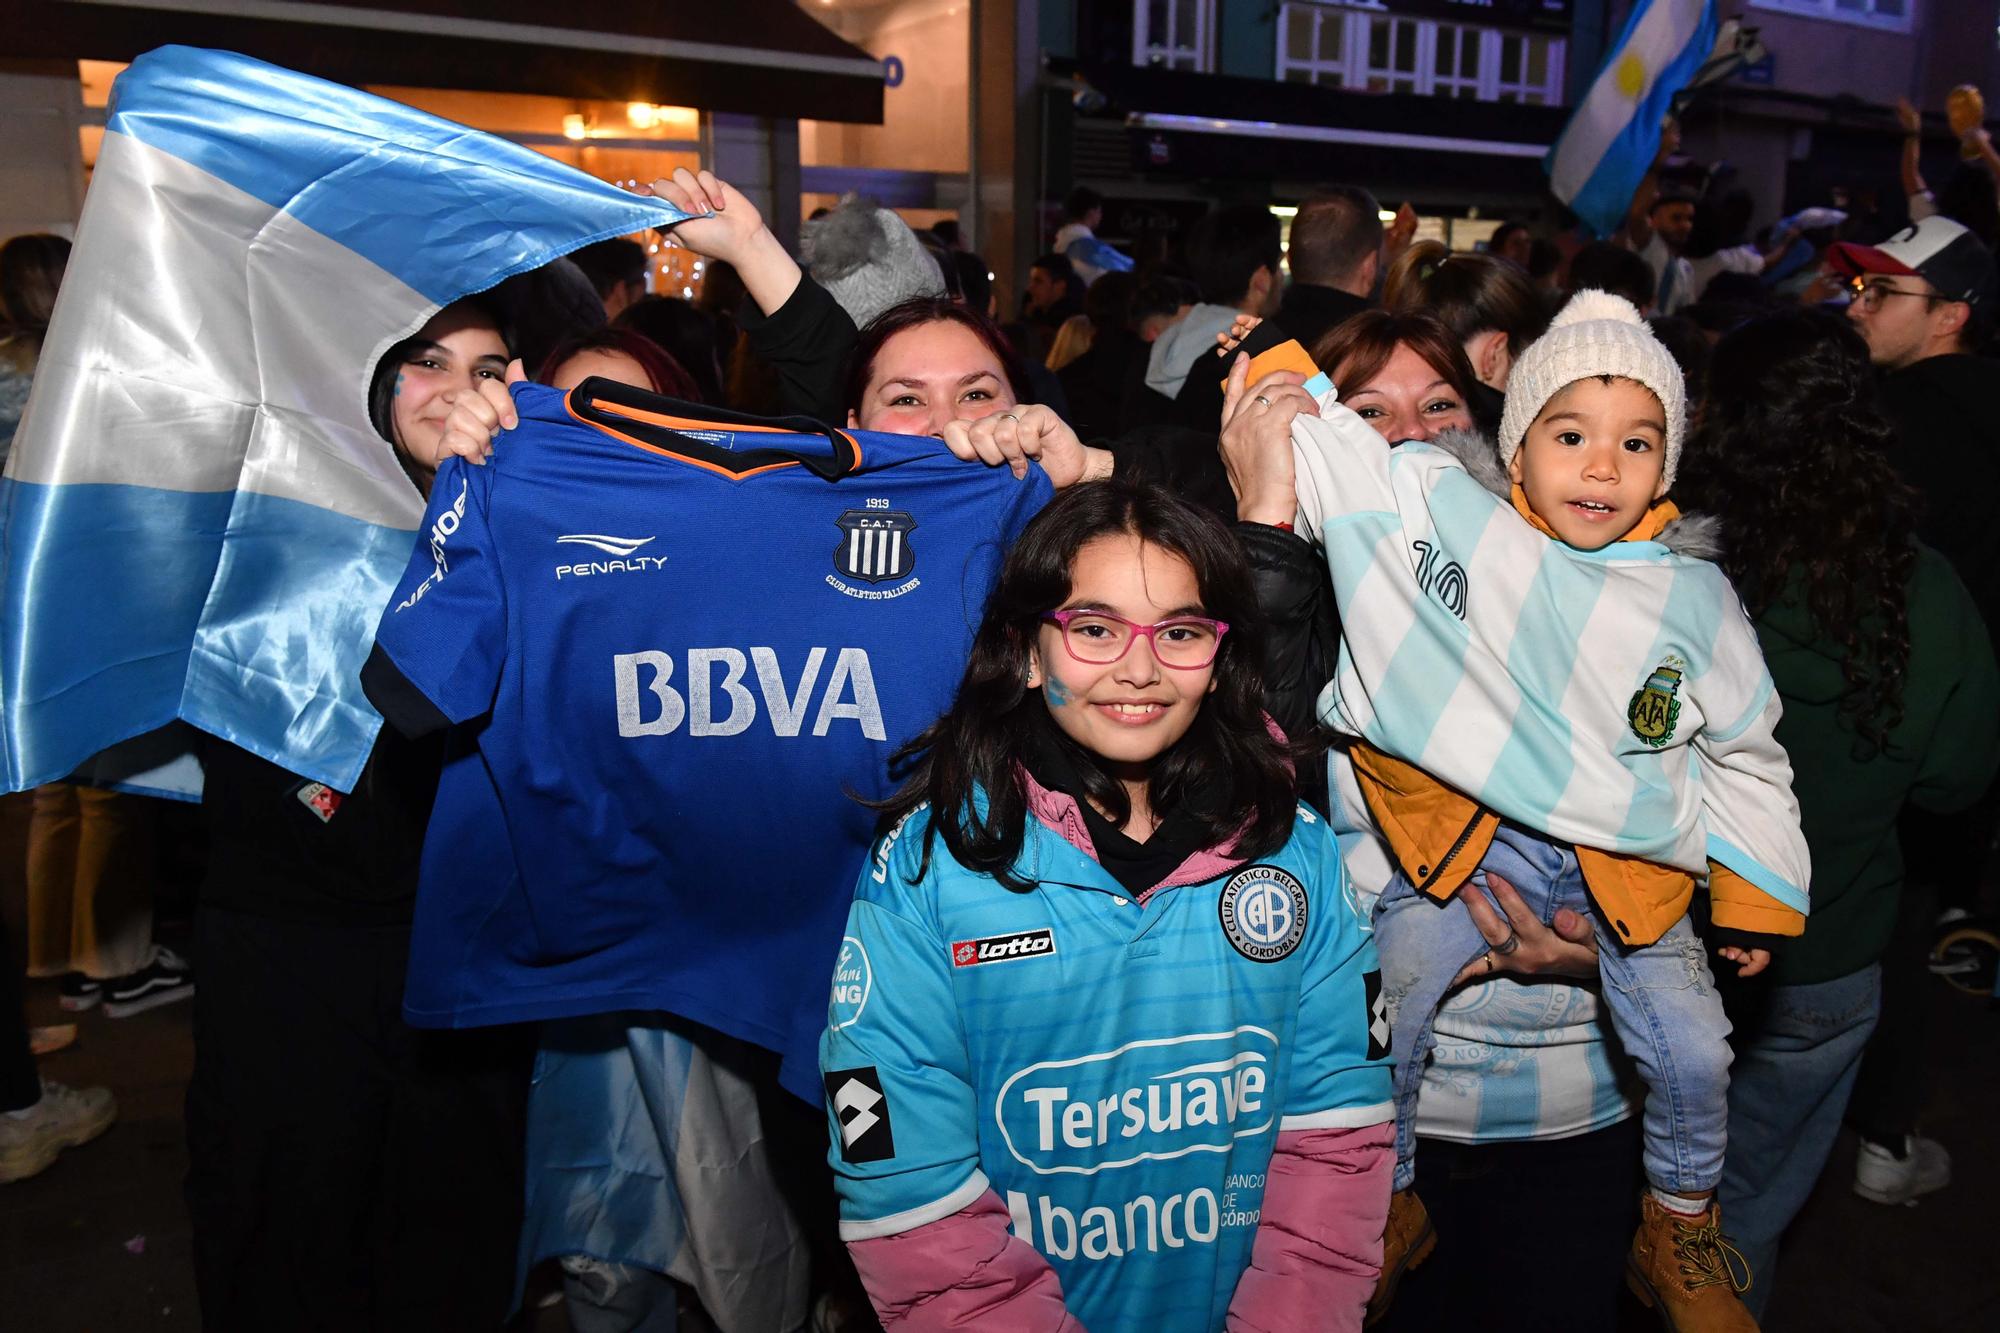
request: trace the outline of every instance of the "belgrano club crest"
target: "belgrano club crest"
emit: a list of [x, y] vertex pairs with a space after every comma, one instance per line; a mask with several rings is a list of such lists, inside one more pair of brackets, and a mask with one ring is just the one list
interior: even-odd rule
[[[847, 595], [866, 600], [882, 600], [896, 597], [917, 587], [919, 581], [911, 575], [917, 558], [909, 537], [918, 525], [909, 512], [873, 507], [843, 511], [835, 521], [843, 536], [832, 557], [839, 577], [829, 576], [826, 582]], [[845, 579], [874, 587], [862, 588], [851, 587]]]

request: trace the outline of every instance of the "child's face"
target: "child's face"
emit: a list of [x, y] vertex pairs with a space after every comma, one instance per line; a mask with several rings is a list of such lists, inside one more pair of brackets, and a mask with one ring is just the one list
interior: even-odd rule
[[[1106, 666], [1078, 662], [1065, 645], [1062, 627], [1044, 621], [1031, 654], [1031, 665], [1053, 719], [1066, 735], [1131, 780], [1143, 779], [1147, 765], [1185, 736], [1214, 680], [1214, 664], [1186, 670], [1161, 665], [1149, 637], [1134, 635], [1122, 658]], [[1072, 565], [1070, 595], [1061, 608], [1105, 611], [1142, 626], [1181, 616], [1205, 615], [1195, 573], [1185, 560], [1126, 533], [1095, 538], [1080, 549]]]
[[1598, 550], [1630, 533], [1665, 490], [1665, 414], [1653, 392], [1633, 380], [1591, 378], [1570, 384], [1551, 398], [1528, 430], [1509, 467], [1511, 478], [1523, 488], [1529, 508], [1569, 546], [1588, 551]]

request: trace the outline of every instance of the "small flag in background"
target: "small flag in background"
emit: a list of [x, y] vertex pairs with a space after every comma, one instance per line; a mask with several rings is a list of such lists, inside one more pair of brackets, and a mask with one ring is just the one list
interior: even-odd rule
[[664, 201], [631, 195], [530, 150], [373, 96], [232, 54], [169, 46], [140, 57], [117, 81], [95, 174], [29, 402], [0, 486], [0, 741], [9, 791], [62, 777], [102, 748], [180, 718], [340, 791], [352, 789], [381, 725], [357, 680], [385, 600], [407, 562], [424, 502], [367, 419], [367, 388], [377, 360], [443, 305], [596, 240], [686, 219]]
[[1599, 237], [1608, 236], [1624, 222], [1633, 197], [1658, 150], [1663, 122], [1677, 93], [1694, 79], [1715, 48], [1718, 28], [1715, 0], [1640, 0], [1591, 87], [1546, 160], [1552, 191]]

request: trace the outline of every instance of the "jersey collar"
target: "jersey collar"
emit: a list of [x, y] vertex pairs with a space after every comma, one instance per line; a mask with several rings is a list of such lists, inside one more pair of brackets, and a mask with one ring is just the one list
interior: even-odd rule
[[[830, 482], [858, 472], [863, 457], [855, 436], [806, 417], [760, 418], [714, 406], [690, 404], [599, 377], [590, 377], [564, 395], [564, 407], [573, 418], [637, 447], [684, 461], [735, 480], [782, 468], [801, 466]], [[720, 448], [686, 432], [722, 430], [737, 434], [808, 435], [826, 438], [832, 443], [832, 454], [804, 453], [777, 447], [742, 450]]]

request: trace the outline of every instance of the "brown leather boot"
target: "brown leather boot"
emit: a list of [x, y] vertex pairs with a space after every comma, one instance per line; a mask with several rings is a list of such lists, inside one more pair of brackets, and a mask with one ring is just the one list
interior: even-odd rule
[[[1741, 1302], [1737, 1293], [1748, 1288], [1751, 1278], [1742, 1256], [1721, 1234], [1719, 1206], [1711, 1201], [1706, 1213], [1688, 1217], [1665, 1208], [1648, 1193], [1642, 1200], [1642, 1220], [1628, 1257], [1627, 1283], [1642, 1303], [1658, 1312], [1664, 1327], [1672, 1333], [1757, 1333], [1758, 1323]], [[1744, 1273], [1740, 1282], [1735, 1275], [1739, 1267]]]
[[1426, 1208], [1413, 1191], [1405, 1189], [1392, 1194], [1385, 1227], [1383, 1260], [1375, 1291], [1368, 1304], [1364, 1326], [1373, 1326], [1386, 1314], [1403, 1274], [1425, 1261], [1436, 1247], [1436, 1233]]

